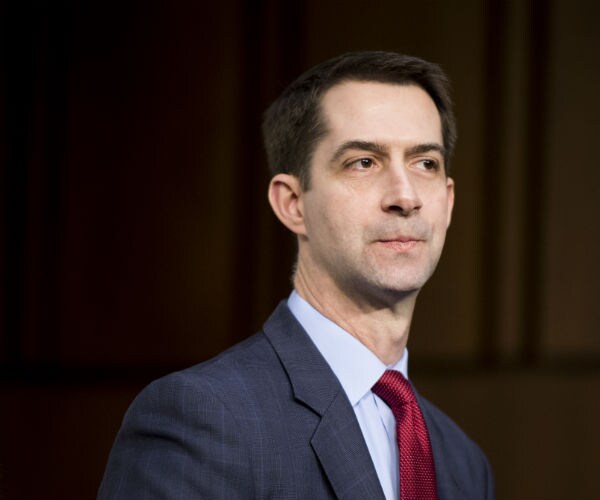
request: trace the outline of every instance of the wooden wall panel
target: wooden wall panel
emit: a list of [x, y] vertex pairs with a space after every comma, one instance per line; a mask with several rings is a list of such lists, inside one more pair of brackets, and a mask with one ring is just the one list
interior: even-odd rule
[[600, 406], [596, 396], [600, 390], [600, 375], [597, 370], [581, 369], [510, 369], [474, 373], [468, 370], [453, 372], [419, 374], [416, 379], [420, 391], [446, 411], [485, 451], [492, 464], [496, 477], [497, 499], [515, 500], [534, 499], [546, 500], [597, 499], [600, 491], [596, 480], [600, 439], [597, 423], [600, 418]]
[[44, 499], [49, 500], [79, 500], [95, 498], [110, 447], [126, 409], [135, 395], [143, 387], [138, 383], [122, 383], [117, 386], [89, 384], [81, 385], [72, 382], [58, 385], [44, 383], [37, 386], [16, 385], [12, 387], [0, 386], [0, 400], [2, 404], [0, 415], [0, 425], [2, 429], [0, 452], [0, 498], [8, 500]]
[[593, 359], [598, 364], [600, 360], [600, 309], [598, 305], [600, 275], [600, 206], [600, 174], [598, 157], [594, 151], [598, 140], [600, 128], [600, 99], [597, 92], [600, 87], [600, 67], [597, 62], [600, 34], [595, 20], [600, 16], [600, 8], [596, 3], [558, 2], [555, 7], [552, 22], [552, 55], [548, 82], [550, 111], [546, 147], [548, 151], [546, 167], [548, 188], [545, 202], [547, 231], [542, 258], [545, 272], [543, 307], [544, 354], [550, 358]]
[[[164, 373], [207, 358], [257, 329], [276, 302], [287, 295], [295, 243], [270, 212], [265, 197], [268, 180], [259, 134], [260, 113], [287, 83], [310, 65], [345, 50], [398, 49], [440, 62], [452, 79], [460, 134], [452, 171], [457, 183], [457, 207], [439, 269], [420, 297], [411, 338], [411, 372], [420, 387], [482, 444], [496, 468], [499, 498], [588, 499], [600, 497], [598, 486], [591, 481], [598, 440], [599, 308], [595, 306], [600, 254], [596, 204], [600, 180], [593, 149], [599, 130], [597, 6], [583, 0], [474, 0], [409, 3], [347, 1], [342, 8], [332, 3], [228, 0], [211, 4], [154, 0], [147, 2], [37, 2], [1, 6], [0, 24], [0, 148], [0, 405], [0, 498], [92, 498], [123, 411], [139, 388]], [[30, 481], [33, 465], [39, 481]]]

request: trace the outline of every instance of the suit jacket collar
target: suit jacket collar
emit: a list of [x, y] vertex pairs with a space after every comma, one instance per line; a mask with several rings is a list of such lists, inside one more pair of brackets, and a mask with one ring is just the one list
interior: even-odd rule
[[320, 416], [320, 420], [311, 439], [311, 444], [338, 498], [342, 500], [385, 499], [384, 495], [368, 450], [354, 412], [339, 382], [323, 357], [286, 306], [285, 302], [281, 302], [264, 326], [263, 330], [278, 355], [289, 378], [295, 398]]
[[[352, 407], [334, 373], [304, 330], [282, 300], [262, 329], [272, 345], [289, 377], [293, 392], [296, 399], [322, 417], [311, 440], [311, 444], [339, 500], [385, 499], [374, 466]], [[446, 446], [443, 433], [428, 410], [429, 404], [415, 390], [430, 436], [435, 465], [439, 500], [464, 498], [464, 493], [456, 479], [451, 461], [447, 460]]]

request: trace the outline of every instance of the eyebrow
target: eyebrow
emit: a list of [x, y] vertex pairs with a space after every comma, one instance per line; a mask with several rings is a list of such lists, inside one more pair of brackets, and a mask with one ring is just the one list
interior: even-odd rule
[[[343, 143], [336, 149], [331, 160], [333, 163], [349, 150], [359, 150], [366, 151], [383, 156], [389, 156], [389, 148], [386, 146], [376, 142], [371, 141], [351, 140]], [[412, 156], [432, 152], [439, 152], [444, 158], [446, 154], [446, 150], [440, 143], [424, 143], [409, 147], [405, 152], [405, 156]]]
[[444, 158], [446, 155], [446, 150], [441, 144], [435, 143], [426, 143], [422, 144], [418, 144], [407, 149], [405, 153], [406, 156], [413, 156], [426, 153], [433, 152], [439, 152]]
[[340, 145], [335, 151], [331, 159], [332, 162], [334, 162], [340, 158], [345, 153], [350, 150], [358, 150], [367, 151], [383, 156], [387, 156], [389, 153], [389, 149], [385, 146], [381, 144], [374, 142], [370, 141], [354, 140], [350, 140]]

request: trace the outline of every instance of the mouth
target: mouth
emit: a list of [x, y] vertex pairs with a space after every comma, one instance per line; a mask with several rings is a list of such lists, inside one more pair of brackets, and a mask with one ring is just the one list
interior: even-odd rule
[[423, 240], [416, 238], [408, 236], [393, 237], [395, 238], [377, 240], [379, 241], [377, 242], [384, 247], [398, 252], [406, 252], [411, 250], [418, 246]]

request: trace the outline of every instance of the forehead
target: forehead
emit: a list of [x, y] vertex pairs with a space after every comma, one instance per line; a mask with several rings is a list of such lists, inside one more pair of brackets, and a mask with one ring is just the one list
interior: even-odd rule
[[365, 139], [389, 142], [407, 141], [412, 142], [442, 142], [441, 119], [436, 106], [429, 94], [420, 87], [412, 84], [405, 85], [374, 82], [346, 81], [334, 86], [324, 93], [321, 100], [321, 116], [327, 132], [325, 138], [334, 141], [352, 139]]

